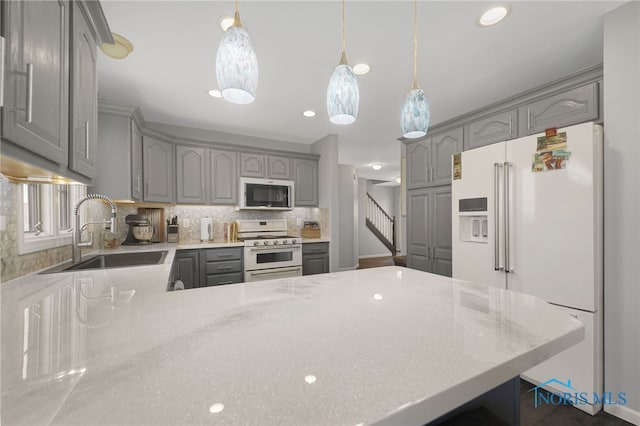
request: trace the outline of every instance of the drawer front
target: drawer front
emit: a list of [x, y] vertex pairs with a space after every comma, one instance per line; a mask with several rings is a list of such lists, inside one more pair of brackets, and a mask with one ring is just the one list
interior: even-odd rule
[[328, 243], [304, 243], [306, 244], [302, 244], [302, 253], [305, 254], [321, 254], [328, 253]]
[[243, 250], [240, 246], [239, 248], [217, 249], [206, 249], [206, 261], [220, 261], [240, 259], [242, 258], [242, 250]]
[[242, 262], [239, 260], [235, 260], [231, 261], [211, 262], [207, 262], [206, 267], [206, 274], [225, 274], [235, 272], [242, 272]]
[[212, 275], [208, 275], [206, 278], [206, 285], [209, 286], [222, 285], [226, 284], [239, 283], [243, 282], [243, 273], [235, 273]]

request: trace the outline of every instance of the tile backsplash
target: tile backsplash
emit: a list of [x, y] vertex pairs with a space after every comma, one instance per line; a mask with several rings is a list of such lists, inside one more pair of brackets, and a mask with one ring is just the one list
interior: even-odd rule
[[[180, 228], [179, 243], [197, 243], [200, 239], [200, 218], [209, 216], [213, 219], [214, 241], [223, 242], [223, 224], [233, 222], [239, 219], [286, 219], [289, 235], [300, 235], [300, 227], [298, 221], [316, 221], [320, 225], [322, 237], [330, 238], [330, 216], [329, 209], [319, 208], [296, 208], [290, 211], [278, 212], [253, 211], [245, 210], [239, 211], [231, 206], [171, 206], [165, 208], [165, 218], [178, 216]], [[0, 282], [5, 282], [23, 275], [69, 260], [71, 256], [71, 249], [70, 245], [20, 255], [18, 247], [18, 225], [17, 221], [20, 185], [9, 182], [4, 176], [0, 175]], [[118, 209], [118, 233], [122, 242], [129, 228], [124, 221], [125, 215], [138, 213], [136, 207], [121, 205]], [[107, 210], [101, 203], [89, 202], [84, 204], [86, 220], [107, 218]], [[100, 237], [96, 235], [94, 241], [101, 241]]]

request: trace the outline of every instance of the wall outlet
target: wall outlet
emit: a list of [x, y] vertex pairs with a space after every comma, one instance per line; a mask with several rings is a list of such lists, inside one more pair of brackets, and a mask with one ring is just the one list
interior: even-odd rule
[[302, 226], [302, 220], [301, 218], [297, 218], [296, 222], [297, 224], [297, 226]]
[[189, 227], [190, 225], [190, 219], [182, 219], [182, 226], [185, 227]]

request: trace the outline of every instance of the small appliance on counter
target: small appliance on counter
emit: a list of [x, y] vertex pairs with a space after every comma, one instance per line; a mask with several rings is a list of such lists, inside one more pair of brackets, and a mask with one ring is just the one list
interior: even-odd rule
[[178, 220], [177, 216], [173, 216], [171, 219], [167, 219], [167, 243], [179, 243], [179, 231]]
[[304, 238], [321, 238], [321, 230], [318, 222], [305, 221], [302, 229], [301, 230], [301, 236]]
[[201, 220], [201, 234], [200, 238], [201, 242], [208, 242], [213, 241], [213, 221], [211, 217], [202, 217]]
[[148, 216], [142, 215], [132, 215], [134, 214], [125, 216], [125, 223], [130, 227], [126, 238], [122, 245], [139, 245], [152, 244], [153, 230]]

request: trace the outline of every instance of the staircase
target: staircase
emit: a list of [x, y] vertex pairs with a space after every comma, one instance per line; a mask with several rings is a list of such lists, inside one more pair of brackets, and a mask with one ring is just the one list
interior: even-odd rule
[[385, 212], [383, 208], [367, 192], [366, 197], [366, 226], [391, 252], [392, 256], [395, 256], [397, 251], [395, 224], [396, 219]]

